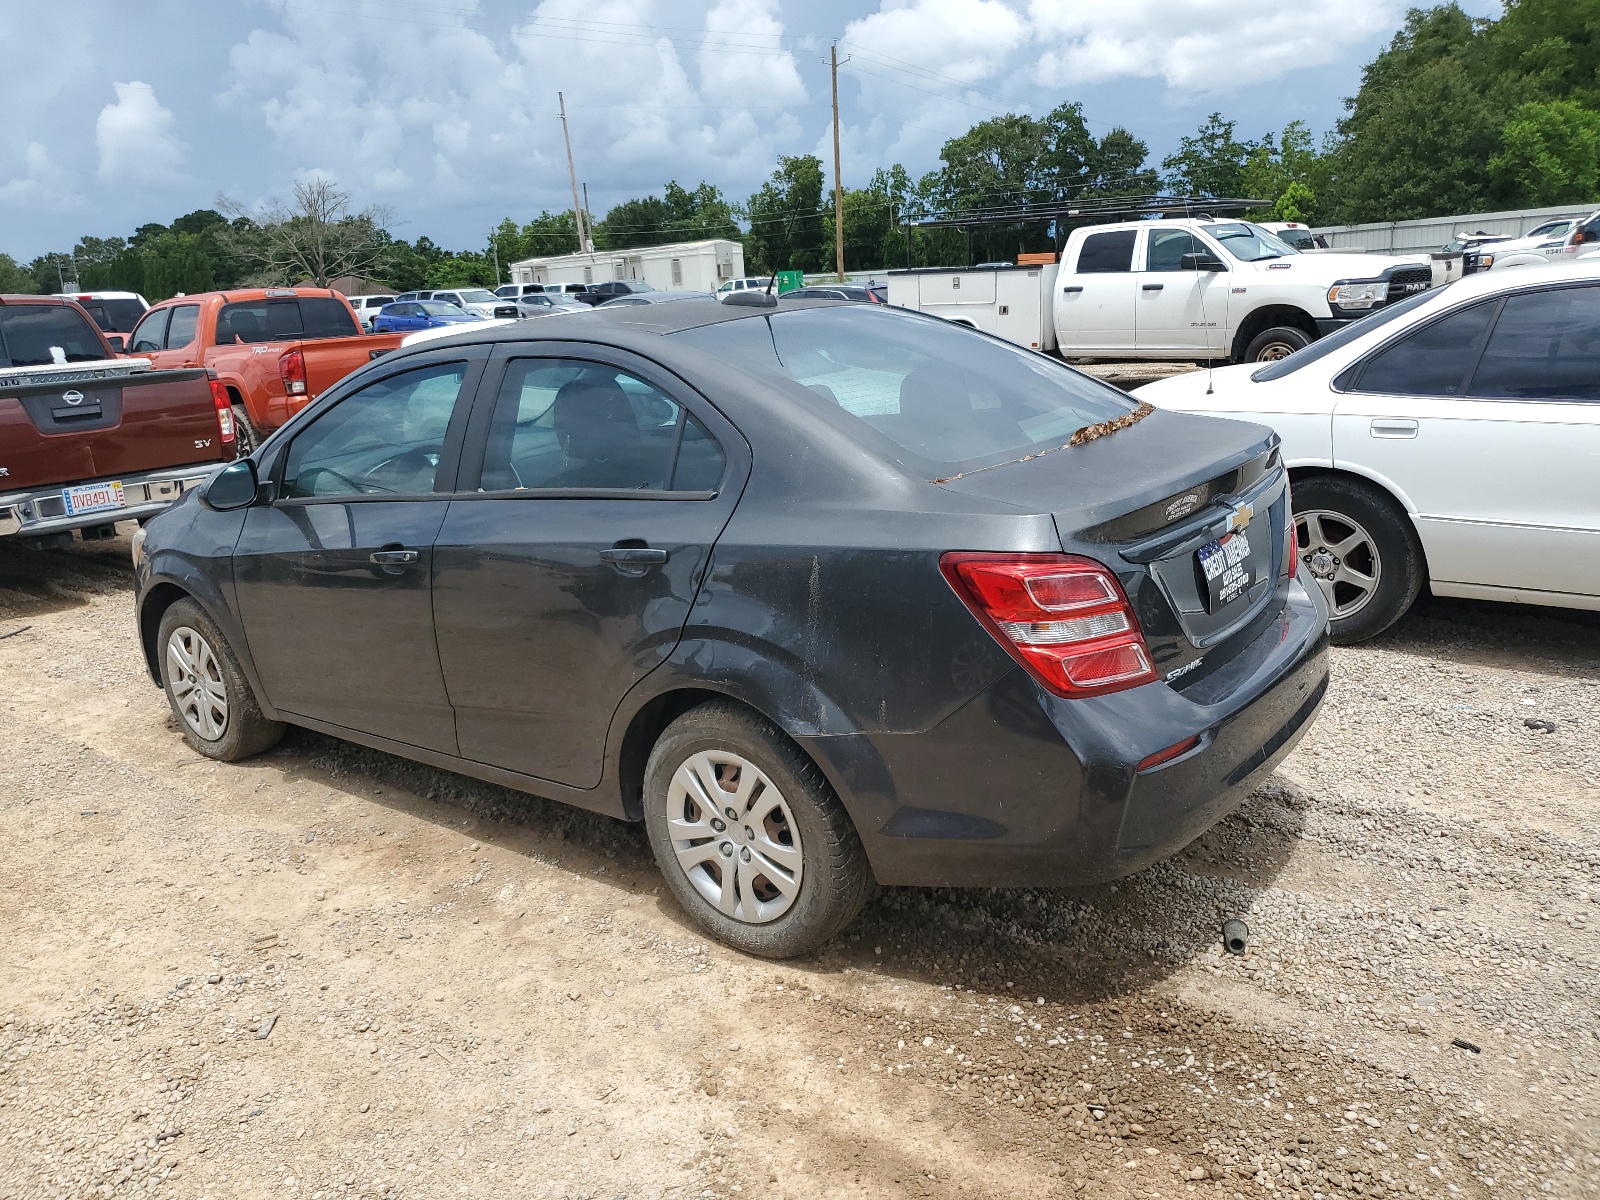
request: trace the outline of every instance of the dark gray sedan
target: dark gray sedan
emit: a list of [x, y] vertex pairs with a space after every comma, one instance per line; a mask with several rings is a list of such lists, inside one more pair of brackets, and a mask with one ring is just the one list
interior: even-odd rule
[[852, 920], [872, 885], [1073, 885], [1127, 874], [1179, 849], [1230, 810], [1296, 744], [1326, 690], [1327, 611], [1295, 576], [1286, 482], [1275, 435], [1259, 425], [1155, 411], [1057, 361], [917, 313], [819, 300], [743, 308], [709, 301], [630, 306], [469, 331], [386, 355], [344, 380], [241, 461], [152, 521], [135, 546], [138, 630], [150, 669], [199, 753], [230, 762], [272, 747], [288, 722], [645, 825], [666, 882], [683, 907], [714, 936], [760, 955], [809, 951]]

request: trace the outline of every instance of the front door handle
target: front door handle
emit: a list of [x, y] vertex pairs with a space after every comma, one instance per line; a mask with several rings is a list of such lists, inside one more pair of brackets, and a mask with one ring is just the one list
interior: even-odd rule
[[384, 549], [373, 552], [369, 557], [369, 561], [376, 565], [391, 566], [417, 563], [420, 553], [414, 549]]
[[1069, 285], [1063, 287], [1063, 293], [1071, 294], [1072, 293], [1081, 293], [1084, 288], [1080, 285]]
[[1149, 283], [1141, 285], [1143, 291], [1151, 292], [1163, 290], [1165, 284], [1157, 283]]
[[634, 566], [661, 564], [669, 560], [669, 552], [664, 549], [641, 547], [611, 547], [600, 551], [600, 558], [609, 563]]
[[1414, 439], [1418, 436], [1419, 425], [1416, 419], [1393, 418], [1389, 419], [1375, 419], [1371, 421], [1370, 432], [1372, 437], [1391, 439]]

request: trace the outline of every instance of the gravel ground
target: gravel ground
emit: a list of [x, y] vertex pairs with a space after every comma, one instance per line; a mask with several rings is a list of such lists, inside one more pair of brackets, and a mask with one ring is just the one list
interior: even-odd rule
[[[1576, 614], [1432, 601], [1374, 644], [1335, 652], [1331, 697], [1301, 748], [1240, 811], [1174, 859], [1121, 883], [1087, 890], [883, 890], [849, 933], [812, 958], [778, 965], [742, 957], [703, 939], [662, 893], [641, 830], [303, 732], [256, 761], [219, 767], [188, 752], [136, 656], [121, 540], [46, 555], [0, 546], [0, 804], [7, 826], [0, 900], [0, 1196], [349, 1197], [1113, 1197], [1600, 1195], [1600, 938], [1600, 621]], [[1233, 916], [1252, 927], [1246, 955], [1223, 953], [1218, 927]]]

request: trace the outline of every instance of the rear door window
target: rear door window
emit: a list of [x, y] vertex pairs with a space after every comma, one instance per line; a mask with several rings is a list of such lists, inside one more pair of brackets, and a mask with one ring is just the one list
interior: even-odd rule
[[303, 297], [298, 300], [303, 336], [307, 338], [321, 338], [355, 336], [360, 332], [353, 315], [343, 301], [333, 297]]
[[1079, 273], [1106, 273], [1130, 271], [1137, 230], [1125, 230], [1092, 234], [1086, 237], [1080, 249], [1076, 270]]
[[1539, 400], [1600, 401], [1600, 286], [1562, 288], [1507, 297], [1467, 393], [1473, 397]]
[[659, 389], [628, 372], [606, 364], [576, 359], [525, 359], [509, 363], [493, 415], [481, 480], [483, 490], [713, 491], [719, 486], [725, 462], [721, 448], [697, 418]]
[[0, 307], [0, 366], [19, 367], [102, 360], [108, 356], [97, 329], [78, 309], [59, 304], [24, 304], [11, 303]]
[[1485, 300], [1426, 325], [1373, 355], [1360, 371], [1354, 390], [1368, 393], [1448, 397], [1461, 395], [1466, 379], [1481, 353], [1498, 300]]

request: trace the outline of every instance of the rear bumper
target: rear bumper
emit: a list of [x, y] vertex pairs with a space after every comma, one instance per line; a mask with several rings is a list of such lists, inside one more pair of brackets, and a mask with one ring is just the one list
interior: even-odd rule
[[[1044, 693], [1020, 670], [1012, 671], [967, 705], [923, 734], [801, 739], [840, 786], [880, 883], [924, 886], [1053, 886], [1095, 883], [1135, 872], [1181, 849], [1238, 806], [1294, 747], [1314, 716], [1327, 687], [1327, 616], [1323, 602], [1294, 581], [1282, 610], [1264, 622], [1218, 668], [1178, 687], [1161, 682], [1086, 701], [1064, 701]], [[1165, 764], [1140, 772], [1139, 762], [1193, 736], [1199, 745]]]
[[[0, 493], [0, 536], [45, 536], [154, 516], [165, 509], [185, 492], [204, 482], [223, 463], [211, 462], [186, 466]], [[69, 487], [121, 482], [126, 504], [121, 508], [69, 515], [63, 492]]]

